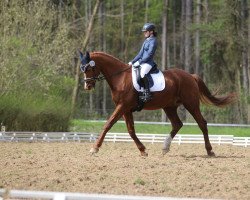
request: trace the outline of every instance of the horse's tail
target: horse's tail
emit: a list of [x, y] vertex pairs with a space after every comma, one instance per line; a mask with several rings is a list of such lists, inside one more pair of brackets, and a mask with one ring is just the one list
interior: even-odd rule
[[227, 96], [219, 97], [215, 95], [211, 94], [211, 93], [208, 88], [205, 84], [203, 80], [197, 75], [196, 74], [192, 74], [193, 77], [196, 81], [198, 85], [200, 94], [200, 98], [201, 102], [205, 104], [212, 105], [219, 107], [222, 107], [230, 104], [236, 101], [237, 100], [237, 96], [236, 93], [229, 93]]

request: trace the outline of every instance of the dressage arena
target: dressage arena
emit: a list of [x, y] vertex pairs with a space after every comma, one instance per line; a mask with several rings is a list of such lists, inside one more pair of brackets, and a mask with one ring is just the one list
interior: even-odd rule
[[170, 152], [164, 156], [161, 154], [162, 144], [155, 144], [145, 143], [149, 156], [146, 158], [139, 156], [139, 152], [134, 143], [117, 143], [105, 142], [97, 155], [92, 156], [88, 153], [93, 143], [87, 142], [69, 142], [65, 143], [55, 142], [51, 143], [41, 142], [32, 143], [22, 142], [2, 142], [0, 145], [1, 160], [0, 165], [0, 188], [24, 190], [69, 192], [94, 193], [126, 195], [182, 197], [222, 199], [250, 199], [250, 148], [228, 145], [212, 145], [217, 157], [208, 157], [203, 144], [172, 144]]

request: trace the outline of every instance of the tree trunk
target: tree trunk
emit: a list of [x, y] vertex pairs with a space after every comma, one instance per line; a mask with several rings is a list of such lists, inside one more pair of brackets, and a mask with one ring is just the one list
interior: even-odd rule
[[[94, 8], [93, 13], [90, 19], [86, 33], [82, 46], [82, 49], [85, 50], [89, 41], [91, 32], [92, 32], [94, 21], [94, 19], [97, 13], [100, 3], [103, 0], [97, 0]], [[78, 91], [79, 79], [80, 75], [80, 71], [79, 64], [76, 68], [75, 80], [75, 84], [73, 90], [72, 96], [71, 111], [71, 117], [73, 116], [75, 108], [77, 97]]]
[[[106, 45], [105, 28], [105, 3], [102, 1], [100, 5], [99, 12], [99, 17], [101, 30], [100, 37], [100, 41], [101, 47], [100, 45], [100, 50], [105, 52], [106, 50]], [[101, 87], [102, 87], [101, 92], [102, 90], [102, 113], [105, 117], [107, 113], [107, 85], [106, 81], [104, 81]]]
[[[247, 77], [250, 77], [250, 11], [249, 13], [250, 9], [250, 3], [248, 3], [248, 46], [247, 50], [248, 64], [248, 74], [249, 76]], [[248, 120], [248, 124], [250, 124], [250, 103], [248, 103], [247, 106], [247, 112]], [[249, 79], [248, 86], [248, 96], [250, 96], [250, 81]]]
[[177, 57], [177, 53], [176, 40], [176, 1], [173, 1], [173, 10], [172, 8], [173, 12], [172, 10], [173, 14], [173, 34], [172, 32], [173, 36], [173, 42], [172, 40], [173, 44], [173, 65], [176, 66]]
[[193, 1], [191, 0], [186, 0], [186, 11], [185, 28], [185, 41], [184, 45], [185, 53], [185, 59], [184, 66], [185, 71], [190, 72], [192, 73], [193, 71], [191, 64], [192, 51], [191, 36], [190, 30], [189, 30], [192, 23], [192, 7]]
[[244, 92], [246, 96], [249, 95], [249, 71], [248, 60], [249, 44], [247, 43], [248, 33], [248, 9], [247, 0], [241, 0], [241, 17], [242, 21], [241, 26], [241, 30], [243, 38], [243, 44], [242, 61], [243, 79], [243, 84]]
[[[100, 50], [105, 52], [106, 50], [106, 46], [105, 29], [105, 19], [106, 21], [105, 14], [105, 5], [103, 1], [102, 1], [100, 5], [99, 11], [100, 29], [101, 29], [100, 34]], [[102, 108], [102, 115], [105, 116], [106, 116], [107, 112], [107, 85], [105, 80], [101, 86], [102, 100], [101, 104]]]
[[[167, 37], [167, 20], [168, 4], [168, 0], [163, 0], [163, 5], [164, 5], [163, 9], [162, 22], [163, 23], [162, 26], [163, 27], [162, 34], [162, 56], [161, 61], [162, 59], [161, 65], [162, 63], [162, 69], [163, 71], [168, 68], [167, 63], [167, 56], [168, 58], [167, 51], [167, 42], [168, 44]], [[165, 122], [166, 120], [166, 115], [164, 111], [162, 109], [162, 122]]]
[[168, 43], [167, 38], [167, 14], [168, 0], [162, 0], [164, 1], [164, 5], [162, 19], [162, 59], [161, 57], [162, 70], [164, 70], [168, 68], [167, 63], [167, 41]]
[[[185, 69], [185, 60], [186, 55], [185, 51], [186, 31], [186, 8], [187, 2], [186, 0], [182, 0], [181, 3], [181, 15], [180, 32], [181, 36], [180, 41], [180, 64], [182, 69]], [[182, 104], [178, 109], [178, 114], [181, 120], [184, 121], [186, 120], [186, 110]]]
[[185, 33], [184, 35], [185, 30], [185, 26], [186, 10], [186, 0], [182, 0], [181, 7], [181, 15], [180, 32], [180, 45], [179, 43], [180, 47], [180, 61], [179, 65], [180, 64], [182, 69], [184, 69], [185, 53], [184, 43], [185, 39]]
[[[248, 39], [249, 41], [248, 35], [249, 37], [248, 28], [248, 21], [249, 16], [248, 9], [247, 0], [241, 0], [241, 30], [243, 38], [242, 59], [242, 68], [243, 86], [243, 102], [244, 100], [243, 105], [245, 110], [248, 110], [248, 97], [250, 93], [249, 92], [249, 63], [248, 59], [249, 51], [249, 46]], [[249, 122], [250, 119], [249, 112], [247, 112], [245, 113], [246, 117], [246, 122]]]
[[148, 10], [149, 4], [149, 0], [145, 0], [145, 22], [148, 22]]
[[[197, 28], [195, 35], [195, 73], [199, 75], [200, 75], [201, 72], [201, 68], [200, 64], [201, 66], [200, 57], [200, 32]], [[196, 8], [196, 20], [195, 20], [197, 27], [200, 23], [201, 13], [201, 0], [197, 0], [196, 3], [197, 3]]]
[[120, 40], [121, 48], [120, 46], [121, 52], [121, 58], [124, 59], [125, 59], [124, 52], [124, 43], [125, 39], [124, 34], [124, 0], [121, 0], [120, 6], [121, 12], [121, 36]]
[[[250, 9], [250, 2], [248, 5], [248, 74], [250, 78], [250, 11], [249, 13]], [[248, 110], [247, 108], [248, 112], [248, 124], [250, 124], [250, 103], [248, 103]], [[250, 96], [250, 80], [249, 83], [248, 87], [249, 89], [248, 96]]]
[[[131, 14], [129, 19], [129, 23], [128, 32], [126, 35], [126, 39], [124, 53], [125, 57], [124, 57], [126, 62], [127, 60], [128, 62], [129, 57], [128, 59], [128, 49], [131, 48], [127, 45], [129, 45], [129, 39], [131, 35], [131, 30], [133, 25], [134, 9], [133, 10], [134, 6], [132, 6]], [[135, 1], [132, 2], [135, 3]]]
[[[241, 6], [239, 1], [231, 0], [227, 0], [226, 3], [227, 9], [229, 10], [228, 17], [228, 34], [229, 32], [228, 38], [231, 38], [230, 39], [227, 43], [226, 52], [225, 50], [224, 56], [227, 66], [229, 79], [231, 79], [231, 83], [230, 86], [232, 90], [236, 91], [240, 94], [242, 94], [241, 79], [240, 80], [241, 71], [240, 67], [242, 63], [242, 46], [240, 41], [243, 41], [241, 35], [241, 29], [240, 24], [242, 21], [241, 16], [239, 15], [241, 12]], [[237, 123], [242, 123], [246, 121], [246, 110], [245, 110], [243, 101], [238, 101], [236, 105], [235, 103], [232, 108], [232, 112], [234, 116], [232, 120]]]
[[[204, 23], [207, 24], [208, 24], [209, 18], [208, 20], [209, 16], [209, 5], [208, 0], [204, 0], [203, 7], [204, 19]], [[208, 73], [206, 71], [209, 67], [207, 63], [204, 63], [203, 66], [203, 73], [201, 75], [202, 79], [206, 82], [206, 76], [204, 76]]]

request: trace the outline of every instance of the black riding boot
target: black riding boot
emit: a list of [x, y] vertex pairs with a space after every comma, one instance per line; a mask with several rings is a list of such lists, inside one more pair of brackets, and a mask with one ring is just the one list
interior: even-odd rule
[[145, 102], [146, 102], [152, 99], [152, 96], [150, 92], [149, 85], [149, 81], [147, 76], [144, 76], [144, 78], [142, 78], [143, 85], [144, 87], [143, 96], [141, 98], [142, 101]]

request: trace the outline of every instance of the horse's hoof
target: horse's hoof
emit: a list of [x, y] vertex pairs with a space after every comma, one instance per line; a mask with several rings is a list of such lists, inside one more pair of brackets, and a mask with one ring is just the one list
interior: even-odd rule
[[208, 152], [207, 151], [208, 156], [213, 157], [215, 157], [215, 153], [212, 151]]
[[169, 147], [168, 149], [162, 149], [162, 154], [164, 155], [170, 151]]
[[90, 151], [91, 156], [92, 155], [98, 153], [99, 149], [97, 148], [91, 148]]
[[148, 157], [148, 153], [146, 152], [141, 152], [141, 156], [144, 157]]

